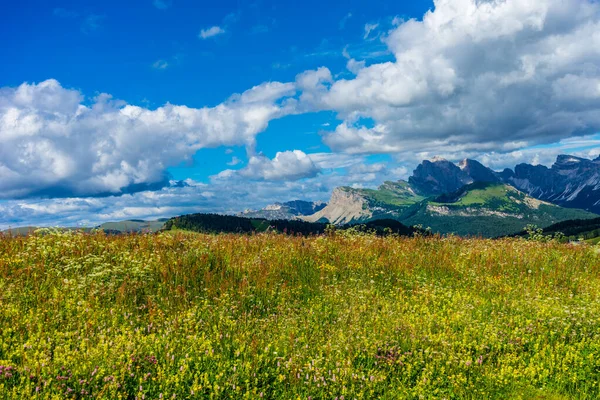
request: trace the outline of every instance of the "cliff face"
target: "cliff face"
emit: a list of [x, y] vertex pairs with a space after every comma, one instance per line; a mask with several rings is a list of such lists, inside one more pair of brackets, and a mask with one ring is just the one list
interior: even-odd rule
[[434, 195], [454, 192], [464, 186], [473, 182], [473, 179], [456, 165], [444, 159], [434, 159], [431, 161], [425, 160], [413, 171], [413, 175], [409, 178], [409, 182], [416, 192], [422, 195]]
[[368, 208], [367, 200], [360, 194], [351, 188], [341, 187], [343, 188], [336, 188], [333, 192], [330, 200], [326, 207], [311, 216], [301, 218], [309, 222], [327, 222], [338, 225], [341, 225], [353, 222], [365, 221], [372, 217], [372, 213]]
[[553, 166], [549, 168], [542, 166], [534, 166], [527, 164], [517, 165], [513, 176], [508, 177], [506, 182], [533, 197], [566, 207], [573, 208], [579, 208], [594, 212], [600, 213], [600, 157], [594, 160], [565, 155], [560, 155]]
[[[370, 220], [391, 219], [406, 223], [436, 226], [438, 222], [446, 222], [447, 226], [438, 225], [441, 231], [452, 232], [452, 224], [464, 226], [463, 232], [478, 224], [481, 234], [501, 231], [490, 225], [504, 224], [506, 232], [524, 221], [543, 225], [566, 219], [589, 219], [591, 214], [578, 210], [562, 210], [558, 207], [551, 207], [550, 203], [567, 208], [588, 210], [600, 214], [600, 157], [593, 160], [571, 156], [560, 155], [552, 167], [526, 164], [517, 165], [515, 169], [496, 172], [474, 160], [466, 159], [457, 165], [441, 158], [421, 162], [408, 181], [386, 182], [377, 189], [356, 189], [345, 187], [335, 189], [327, 206], [306, 204], [285, 203], [289, 207], [306, 212], [304, 216], [297, 210], [294, 217], [311, 222], [326, 222], [338, 225], [364, 223]], [[282, 213], [285, 207], [277, 205], [266, 211], [273, 213]], [[488, 218], [496, 218], [493, 222]]]
[[540, 165], [520, 164], [515, 167], [514, 171], [507, 169], [500, 173], [496, 172], [476, 161], [467, 159], [460, 162], [458, 166], [446, 160], [440, 159], [434, 159], [430, 161], [423, 161], [415, 170], [409, 181], [411, 185], [419, 194], [428, 195], [436, 195], [455, 192], [464, 186], [474, 182], [506, 183], [534, 198], [569, 208], [578, 208], [593, 212], [600, 213], [600, 157], [593, 160], [567, 155], [559, 155], [554, 165], [550, 168]]
[[483, 165], [477, 161], [469, 159], [465, 159], [458, 164], [459, 168], [469, 176], [473, 181], [478, 182], [491, 182], [493, 183], [501, 181], [500, 175], [489, 168]]
[[311, 202], [298, 200], [282, 203], [276, 203], [259, 210], [245, 210], [237, 215], [241, 217], [252, 218], [261, 218], [273, 220], [294, 220], [301, 216], [311, 215], [323, 209], [326, 205], [326, 203], [320, 202]]

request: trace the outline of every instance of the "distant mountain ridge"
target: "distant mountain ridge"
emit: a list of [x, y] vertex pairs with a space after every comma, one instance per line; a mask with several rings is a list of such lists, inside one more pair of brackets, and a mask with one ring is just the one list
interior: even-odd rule
[[527, 164], [520, 164], [516, 166], [513, 174], [506, 179], [507, 183], [536, 198], [566, 207], [583, 209], [600, 214], [600, 157], [593, 160], [567, 155], [559, 155], [555, 163], [549, 168], [540, 165], [534, 166]]
[[600, 214], [600, 156], [594, 160], [568, 155], [559, 155], [553, 165], [549, 168], [542, 165], [520, 164], [516, 166], [514, 170], [506, 169], [501, 172], [497, 172], [474, 160], [467, 159], [460, 162], [458, 166], [444, 159], [436, 158], [430, 161], [423, 161], [414, 171], [408, 182], [418, 193], [427, 196], [451, 193], [466, 185], [476, 182], [484, 182], [505, 183], [510, 185], [534, 198], [569, 208], [577, 208]]
[[274, 220], [283, 219], [293, 220], [300, 216], [306, 216], [314, 214], [323, 209], [327, 204], [323, 202], [312, 202], [300, 200], [295, 200], [283, 203], [275, 203], [259, 210], [246, 210], [236, 215], [240, 217], [251, 218], [261, 218]]
[[432, 227], [441, 233], [478, 234], [489, 236], [515, 233], [530, 223], [543, 227], [566, 220], [595, 218], [600, 211], [600, 156], [595, 161], [562, 154], [551, 168], [521, 164], [513, 170], [507, 169], [501, 172], [494, 171], [475, 160], [465, 159], [457, 165], [440, 157], [424, 161], [414, 170], [408, 181], [387, 182], [377, 189], [336, 188], [327, 206], [314, 214], [301, 218], [308, 221], [338, 224], [360, 223], [384, 218], [397, 220], [407, 225], [423, 225]]
[[335, 190], [327, 207], [316, 214], [303, 218], [310, 222], [332, 223], [337, 225], [363, 223], [379, 219], [394, 219], [407, 226], [417, 226], [430, 227], [435, 232], [443, 234], [452, 233], [460, 235], [480, 235], [486, 237], [493, 237], [512, 234], [520, 231], [530, 224], [545, 227], [565, 220], [594, 218], [598, 216], [583, 210], [563, 208], [531, 197], [507, 184], [490, 182], [474, 182], [452, 193], [424, 198], [419, 195], [401, 198], [404, 203], [388, 201], [381, 201], [382, 188], [373, 192], [379, 194], [379, 199], [367, 190], [347, 188], [339, 188]]
[[474, 179], [466, 172], [454, 164], [444, 159], [437, 158], [430, 161], [428, 160], [423, 161], [413, 172], [413, 175], [407, 180], [417, 193], [424, 195], [430, 195], [447, 193], [452, 192], [466, 185], [474, 182]]
[[335, 188], [329, 202], [322, 210], [310, 216], [302, 218], [311, 222], [329, 222], [337, 225], [364, 222], [379, 219], [399, 219], [402, 214], [416, 203], [426, 199], [420, 195], [405, 181], [393, 182], [387, 181], [376, 190], [370, 189], [356, 189], [348, 187]]

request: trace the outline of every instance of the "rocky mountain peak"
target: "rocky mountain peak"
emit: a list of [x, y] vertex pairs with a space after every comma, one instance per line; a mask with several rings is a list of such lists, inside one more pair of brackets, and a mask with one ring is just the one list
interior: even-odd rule
[[459, 163], [459, 168], [463, 171], [475, 181], [478, 182], [500, 182], [501, 180], [498, 174], [494, 171], [475, 160], [465, 159]]
[[357, 191], [349, 187], [339, 187], [334, 190], [328, 204], [321, 210], [312, 215], [302, 218], [309, 222], [327, 222], [339, 225], [349, 223], [353, 221], [367, 220], [372, 216], [372, 212], [368, 208], [366, 199]]
[[283, 207], [287, 207], [298, 215], [310, 215], [322, 209], [326, 206], [326, 203], [318, 201], [316, 202], [311, 202], [300, 200], [296, 200], [283, 203]]
[[239, 214], [238, 216], [250, 218], [281, 219], [296, 219], [301, 216], [311, 215], [323, 209], [326, 205], [326, 203], [320, 202], [312, 202], [300, 200], [291, 201], [282, 203], [275, 203], [267, 206], [259, 210], [246, 210]]
[[550, 168], [540, 165], [519, 164], [515, 169], [515, 175], [508, 180], [510, 184], [533, 197], [566, 207], [579, 208], [598, 213], [600, 209], [600, 163], [584, 158], [568, 155], [559, 155], [554, 165]]
[[274, 203], [276, 204], [268, 205], [263, 209], [266, 211], [277, 211], [282, 209], [282, 204], [280, 203]]
[[515, 176], [515, 174], [513, 170], [509, 168], [505, 168], [499, 175], [501, 180], [505, 182], [509, 181], [509, 180]]
[[584, 164], [590, 164], [591, 160], [574, 156], [566, 155], [559, 155], [555, 163], [552, 168], [556, 169], [557, 168], [561, 168], [568, 167], [566, 168], [578, 167]]
[[[551, 169], [542, 165], [518, 164], [514, 170], [506, 169], [501, 172], [496, 172], [475, 160], [466, 159], [457, 164], [438, 157], [424, 161], [415, 169], [409, 181], [385, 182], [377, 189], [356, 189], [349, 187], [336, 188], [333, 192], [329, 204], [297, 201], [285, 203], [278, 203], [256, 213], [245, 212], [243, 216], [248, 215], [270, 219], [301, 219], [314, 222], [318, 221], [339, 224], [362, 222], [374, 219], [388, 218], [401, 220], [412, 217], [422, 211], [419, 205], [428, 201], [428, 197], [447, 194], [457, 204], [463, 196], [469, 195], [468, 204], [476, 204], [482, 197], [510, 194], [510, 186], [535, 199], [570, 208], [577, 208], [600, 213], [600, 157], [594, 160], [568, 155], [559, 155]], [[490, 203], [490, 215], [501, 216], [494, 208], [495, 200]], [[541, 204], [526, 198], [526, 204]], [[440, 212], [444, 212], [449, 206], [445, 206]], [[409, 222], [422, 223], [416, 219]]]
[[444, 159], [438, 158], [433, 161], [424, 160], [413, 172], [413, 174], [409, 179], [410, 185], [420, 194], [428, 195], [448, 193], [453, 192], [465, 185], [473, 182], [472, 178], [460, 168], [454, 164]]

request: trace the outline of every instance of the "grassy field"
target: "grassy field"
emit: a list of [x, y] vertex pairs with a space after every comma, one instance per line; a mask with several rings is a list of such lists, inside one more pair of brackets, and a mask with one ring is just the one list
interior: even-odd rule
[[597, 247], [508, 239], [499, 241], [451, 238], [382, 238], [345, 234], [306, 238], [270, 234], [248, 235], [211, 235], [166, 232], [155, 235], [112, 236], [65, 233], [0, 239], [0, 399], [104, 398], [109, 399], [234, 398], [335, 399], [458, 398], [591, 399], [600, 398], [600, 255]]

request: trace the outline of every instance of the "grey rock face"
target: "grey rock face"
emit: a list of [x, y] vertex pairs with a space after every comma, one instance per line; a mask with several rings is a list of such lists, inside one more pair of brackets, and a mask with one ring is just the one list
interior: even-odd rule
[[301, 216], [311, 215], [323, 209], [327, 204], [323, 202], [313, 202], [298, 200], [288, 202], [272, 204], [260, 210], [247, 210], [237, 215], [239, 216], [249, 218], [261, 218], [273, 220], [289, 220], [296, 219]]
[[487, 182], [494, 183], [501, 182], [501, 178], [499, 174], [475, 160], [465, 159], [459, 163], [459, 168], [469, 176], [476, 182]]
[[435, 195], [453, 192], [468, 184], [473, 183], [473, 179], [469, 175], [454, 164], [444, 159], [434, 159], [431, 161], [425, 160], [413, 171], [413, 175], [409, 178], [409, 182], [416, 192], [422, 195]]
[[543, 166], [534, 166], [527, 164], [520, 164], [515, 169], [514, 176], [508, 177], [506, 181], [518, 189], [533, 197], [566, 207], [583, 209], [594, 212], [600, 213], [600, 157], [594, 160], [566, 155], [559, 155], [554, 165], [550, 168]]

